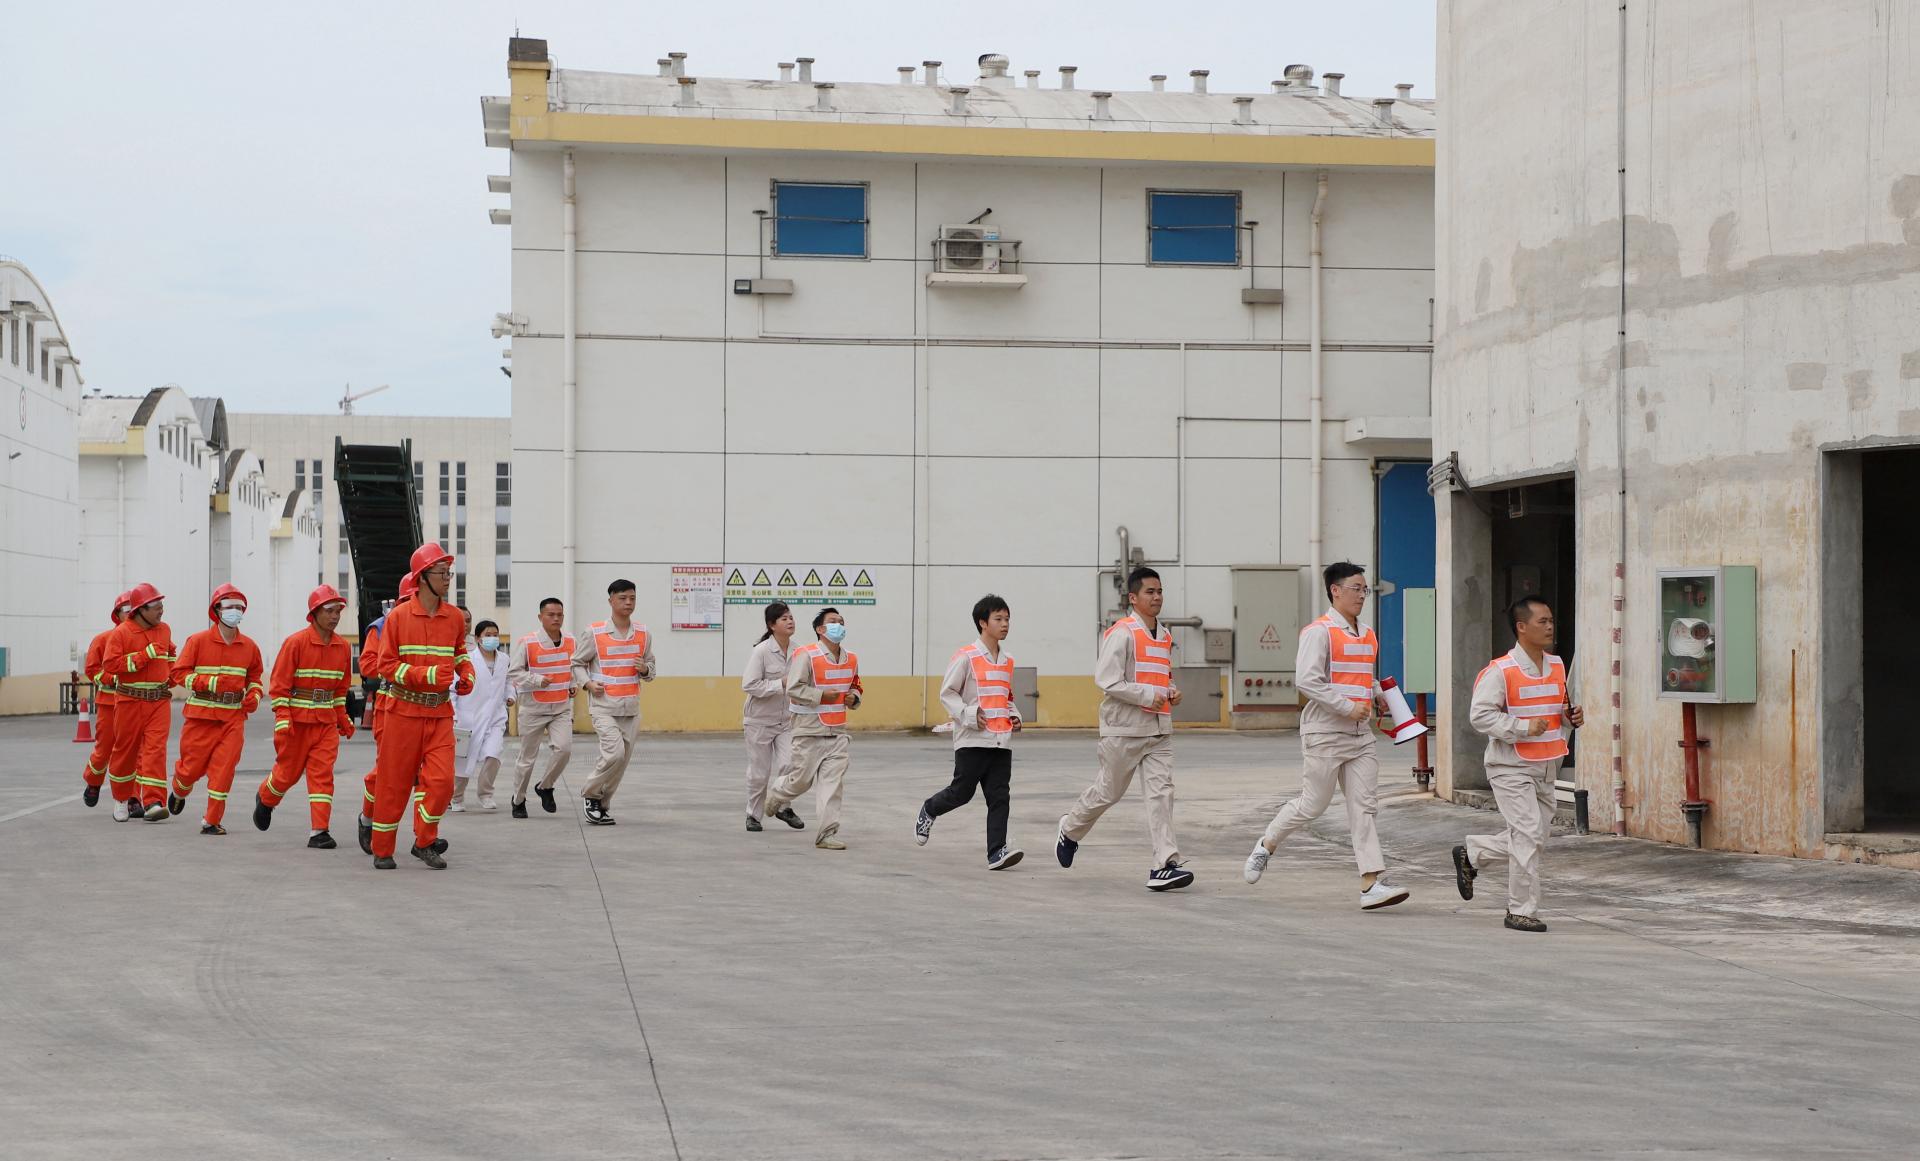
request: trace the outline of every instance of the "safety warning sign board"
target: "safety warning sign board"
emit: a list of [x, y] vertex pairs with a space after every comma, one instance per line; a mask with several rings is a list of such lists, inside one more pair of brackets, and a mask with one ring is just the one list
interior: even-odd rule
[[810, 564], [743, 564], [723, 566], [725, 577], [723, 596], [725, 604], [756, 605], [779, 601], [792, 605], [872, 606], [877, 602], [877, 587], [868, 568], [850, 565]]

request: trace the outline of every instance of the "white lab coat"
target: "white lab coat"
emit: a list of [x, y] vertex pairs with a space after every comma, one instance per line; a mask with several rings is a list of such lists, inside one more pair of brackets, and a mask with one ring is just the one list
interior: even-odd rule
[[476, 645], [472, 654], [474, 677], [473, 690], [469, 695], [455, 697], [455, 726], [470, 734], [465, 760], [459, 774], [464, 778], [473, 778], [486, 759], [499, 757], [502, 751], [507, 723], [507, 706], [516, 701], [515, 692], [508, 678], [509, 660], [503, 640], [503, 648], [490, 656]]

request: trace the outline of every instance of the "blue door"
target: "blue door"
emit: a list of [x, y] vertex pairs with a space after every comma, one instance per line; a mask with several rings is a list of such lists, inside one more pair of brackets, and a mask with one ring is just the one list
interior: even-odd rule
[[1403, 677], [1403, 589], [1434, 587], [1436, 525], [1434, 501], [1427, 491], [1427, 463], [1393, 463], [1379, 476], [1377, 485], [1378, 551], [1374, 580], [1393, 590], [1379, 596], [1376, 605], [1376, 630], [1380, 640], [1379, 676]]

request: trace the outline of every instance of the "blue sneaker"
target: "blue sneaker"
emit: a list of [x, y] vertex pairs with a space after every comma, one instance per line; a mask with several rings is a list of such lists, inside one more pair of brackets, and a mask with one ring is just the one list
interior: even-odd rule
[[1056, 857], [1060, 865], [1064, 868], [1071, 867], [1079, 845], [1077, 841], [1069, 839], [1065, 834], [1065, 819], [1063, 818], [1056, 836]]
[[925, 846], [930, 838], [935, 819], [922, 805], [915, 826], [915, 840], [917, 845]]

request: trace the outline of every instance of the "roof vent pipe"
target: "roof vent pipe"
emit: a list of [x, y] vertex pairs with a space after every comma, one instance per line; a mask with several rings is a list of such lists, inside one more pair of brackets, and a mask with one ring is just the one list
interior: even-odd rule
[[1408, 101], [1412, 99], [1412, 94], [1414, 89], [1414, 85], [1410, 83], [1402, 83], [1395, 86], [1399, 100]]
[[980, 69], [980, 79], [990, 84], [1005, 83], [1011, 64], [1005, 54], [989, 53], [980, 55], [977, 62]]
[[1344, 73], [1336, 72], [1322, 74], [1325, 95], [1336, 97], [1341, 95], [1340, 89], [1341, 83], [1344, 79]]
[[915, 75], [916, 69], [912, 66], [900, 66], [896, 69], [899, 76], [899, 83], [911, 85], [915, 82]]
[[672, 67], [673, 63], [669, 58], [657, 58], [658, 74], [661, 77], [669, 77], [673, 76]]
[[930, 87], [937, 87], [939, 83], [939, 70], [943, 62], [936, 60], [927, 60], [922, 62], [924, 70], [924, 83]]
[[1165, 90], [1165, 84], [1167, 77], [1165, 74], [1155, 74], [1150, 77], [1152, 91], [1161, 92]]
[[1207, 93], [1207, 78], [1209, 74], [1209, 70], [1202, 69], [1190, 70], [1190, 76], [1192, 80], [1192, 92], [1203, 95]]
[[697, 83], [697, 78], [683, 76], [678, 78], [678, 99], [677, 104], [681, 106], [693, 106], [697, 104], [695, 97], [695, 87]]
[[812, 67], [815, 62], [815, 58], [801, 56], [796, 58], [798, 66], [798, 79], [800, 83], [812, 83]]
[[967, 100], [970, 88], [963, 86], [956, 86], [949, 89], [952, 100], [949, 112], [953, 115], [960, 116], [965, 116], [969, 115]]
[[1093, 119], [1098, 120], [1110, 120], [1111, 116], [1109, 108], [1109, 101], [1112, 96], [1112, 92], [1102, 91], [1096, 91], [1091, 94], [1094, 101], [1094, 108]]
[[1378, 121], [1383, 125], [1392, 126], [1394, 122], [1393, 110], [1395, 102], [1394, 98], [1375, 98], [1373, 103]]
[[1041, 70], [1034, 69], [1024, 70], [1024, 75], [1026, 79], [1026, 87], [1031, 90], [1038, 90], [1040, 87], [1040, 82]]
[[1282, 70], [1289, 89], [1305, 92], [1313, 91], [1315, 74], [1313, 69], [1309, 64], [1289, 64]]
[[813, 84], [816, 91], [816, 103], [814, 107], [816, 111], [833, 111], [832, 92], [835, 86], [830, 82], [819, 82]]
[[796, 65], [792, 62], [779, 62], [778, 67], [780, 71], [780, 80], [784, 82], [792, 82], [794, 79], [793, 72]]
[[668, 52], [668, 57], [672, 63], [672, 76], [681, 77], [685, 76], [685, 64], [688, 54], [684, 52]]
[[1059, 66], [1061, 81], [1060, 87], [1064, 91], [1071, 91], [1075, 88], [1074, 79], [1078, 66]]
[[1236, 124], [1250, 125], [1254, 123], [1252, 115], [1252, 106], [1254, 98], [1250, 96], [1238, 96], [1233, 98], [1236, 109]]
[[1281, 93], [1285, 91], [1289, 83], [1285, 80], [1274, 80], [1270, 82], [1271, 88], [1274, 93]]

